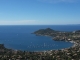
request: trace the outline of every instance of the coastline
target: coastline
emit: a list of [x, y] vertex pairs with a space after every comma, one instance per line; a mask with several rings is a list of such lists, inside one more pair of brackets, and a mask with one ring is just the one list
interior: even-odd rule
[[[79, 34], [78, 33], [80, 33], [78, 30], [77, 31], [72, 31], [72, 32], [55, 31], [55, 30], [48, 28], [47, 29], [40, 29], [41, 30], [35, 31], [33, 34], [35, 34], [36, 36], [46, 36], [52, 38], [52, 40], [54, 40], [54, 41], [65, 41], [65, 42], [69, 42], [72, 43], [73, 45], [70, 47], [69, 48], [63, 48], [63, 49], [70, 49], [70, 48], [74, 48], [80, 44], [77, 42], [77, 40], [79, 41], [79, 39], [80, 37], [77, 37]], [[76, 35], [76, 34], [78, 34]], [[75, 37], [74, 37], [75, 36]], [[77, 40], [76, 40], [77, 39]], [[59, 50], [60, 50], [60, 49]]]
[[[15, 50], [13, 49], [9, 50], [8, 48], [4, 49], [1, 48], [0, 51], [2, 55], [0, 55], [0, 59], [3, 60], [3, 58], [6, 59], [11, 60], [15, 59], [13, 60], [34, 60], [32, 59], [37, 60], [79, 60], [80, 58], [80, 39], [74, 40], [76, 39], [73, 39], [66, 35], [64, 36], [62, 34], [64, 34], [64, 33], [61, 34], [63, 36], [59, 36], [59, 33], [58, 35], [57, 33], [55, 37], [58, 38], [56, 36], [58, 36], [58, 37], [60, 40], [55, 40], [56, 41], [62, 41], [69, 42], [73, 44], [71, 47], [61, 49], [53, 50], [54, 49], [50, 50], [48, 50], [44, 51], [46, 50], [42, 51], [32, 51], [34, 52], [27, 51]], [[52, 38], [53, 41], [54, 39], [53, 40], [53, 36], [49, 36], [51, 35], [49, 34], [44, 35], [46, 34], [42, 35], [43, 36], [48, 36], [46, 37]], [[60, 39], [63, 39], [64, 37], [68, 38], [63, 40]], [[76, 34], [75, 32], [74, 34]], [[71, 34], [70, 33], [70, 35], [71, 35]], [[76, 37], [77, 39], [77, 36]]]
[[71, 47], [59, 49], [54, 49], [42, 51], [33, 51], [36, 52], [47, 52], [55, 50], [63, 50], [73, 48], [77, 46], [78, 44], [78, 43], [72, 40], [68, 41], [62, 40], [54, 40], [52, 36], [44, 35], [38, 34], [35, 36], [44, 36], [52, 38], [52, 40], [57, 41], [62, 41], [69, 42], [73, 44]]

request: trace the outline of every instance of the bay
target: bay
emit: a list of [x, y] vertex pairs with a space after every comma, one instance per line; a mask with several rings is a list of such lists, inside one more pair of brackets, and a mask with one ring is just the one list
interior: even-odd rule
[[35, 31], [40, 29], [51, 28], [55, 30], [64, 31], [71, 31], [80, 30], [79, 26], [80, 28], [80, 25], [18, 25], [20, 26], [16, 25], [10, 25], [12, 26], [8, 25], [10, 26], [6, 25], [8, 26], [3, 25], [5, 26], [0, 26], [0, 43], [5, 45], [6, 48], [8, 48], [16, 50], [21, 50], [25, 51], [23, 50], [28, 51], [39, 51], [50, 50], [54, 50], [66, 48], [71, 47], [73, 44], [69, 42], [61, 41], [56, 41], [52, 40], [52, 38], [51, 37], [41, 36], [37, 36], [34, 34], [30, 34], [33, 33]]

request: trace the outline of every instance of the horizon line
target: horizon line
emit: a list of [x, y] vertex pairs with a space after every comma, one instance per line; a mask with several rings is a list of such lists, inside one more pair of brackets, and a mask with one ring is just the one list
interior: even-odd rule
[[[44, 25], [80, 25], [80, 24], [41, 24]], [[20, 25], [0, 25], [1, 26], [22, 26]], [[40, 24], [31, 24], [34, 25], [42, 25]], [[29, 23], [28, 25], [30, 25]], [[23, 26], [25, 26], [24, 24]]]

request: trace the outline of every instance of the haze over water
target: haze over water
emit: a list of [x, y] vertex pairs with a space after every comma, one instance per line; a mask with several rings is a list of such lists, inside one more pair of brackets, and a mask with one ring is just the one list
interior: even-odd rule
[[24, 25], [22, 26], [0, 26], [0, 41], [1, 45], [2, 43], [6, 46], [4, 47], [10, 48], [16, 50], [16, 49], [19, 50], [34, 51], [41, 51], [48, 50], [61, 49], [71, 47], [73, 44], [69, 42], [59, 41], [55, 41], [50, 38], [52, 37], [41, 36], [37, 36], [34, 34], [30, 34], [33, 33], [35, 31], [40, 29], [51, 28], [55, 30], [64, 31], [71, 31], [80, 30], [79, 26], [80, 28], [80, 25]]

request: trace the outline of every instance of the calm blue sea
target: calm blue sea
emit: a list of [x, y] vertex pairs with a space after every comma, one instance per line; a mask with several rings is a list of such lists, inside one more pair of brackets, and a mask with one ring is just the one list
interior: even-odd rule
[[0, 26], [0, 43], [5, 45], [5, 47], [10, 48], [16, 50], [17, 49], [18, 50], [33, 51], [39, 51], [50, 50], [54, 49], [52, 50], [57, 49], [61, 49], [70, 47], [74, 44], [72, 44], [69, 42], [59, 41], [55, 41], [50, 38], [51, 37], [41, 36], [37, 36], [34, 34], [30, 34], [33, 33], [35, 31], [40, 29], [51, 28], [55, 30], [64, 31], [71, 31], [80, 30], [80, 25], [24, 25], [26, 26], [22, 25], [23, 26], [19, 25], [21, 26]]

